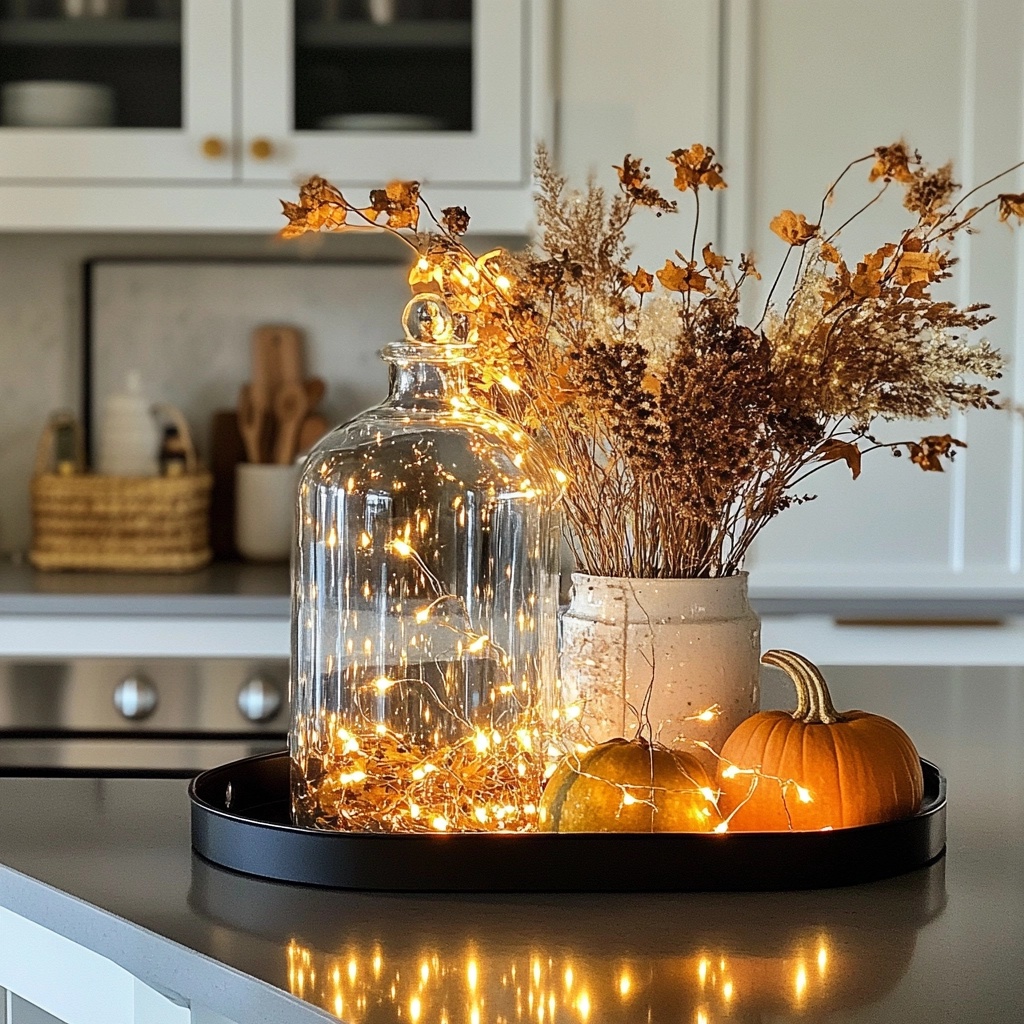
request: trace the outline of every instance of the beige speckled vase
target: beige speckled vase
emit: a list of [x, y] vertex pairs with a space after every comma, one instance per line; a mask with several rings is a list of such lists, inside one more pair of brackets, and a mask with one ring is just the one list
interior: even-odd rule
[[[653, 739], [694, 751], [710, 766], [714, 757], [693, 747], [693, 740], [703, 741], [718, 751], [735, 726], [759, 708], [760, 622], [747, 601], [747, 573], [709, 579], [633, 579], [574, 574], [571, 602], [562, 619], [561, 678], [565, 695], [585, 700], [583, 720], [595, 742], [618, 736], [633, 737], [645, 716]], [[695, 717], [716, 704], [720, 713], [705, 722]]]

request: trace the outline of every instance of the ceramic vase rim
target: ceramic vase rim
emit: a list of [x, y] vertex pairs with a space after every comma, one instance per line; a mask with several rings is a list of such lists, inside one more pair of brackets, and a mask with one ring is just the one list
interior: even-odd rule
[[571, 575], [573, 582], [582, 581], [591, 581], [601, 583], [630, 585], [645, 584], [718, 584], [734, 580], [749, 580], [749, 571], [741, 570], [727, 575], [711, 577], [664, 577], [610, 576], [574, 571]]

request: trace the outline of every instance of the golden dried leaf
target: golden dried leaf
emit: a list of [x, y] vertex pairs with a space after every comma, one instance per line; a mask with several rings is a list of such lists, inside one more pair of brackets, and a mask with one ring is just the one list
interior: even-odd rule
[[721, 176], [722, 165], [714, 161], [715, 151], [710, 147], [706, 147], [700, 143], [696, 143], [687, 149], [677, 149], [666, 158], [675, 168], [674, 186], [680, 191], [695, 190], [702, 185], [713, 190], [727, 187]]
[[728, 262], [726, 258], [714, 252], [711, 244], [709, 243], [702, 249], [702, 257], [706, 266], [712, 271], [718, 272], [722, 271]]
[[803, 214], [798, 214], [790, 210], [783, 210], [780, 214], [773, 218], [769, 225], [772, 232], [792, 246], [800, 246], [804, 245], [817, 234], [819, 224], [810, 225]]
[[928, 284], [938, 279], [942, 274], [944, 267], [944, 261], [940, 252], [904, 252], [899, 256], [894, 276], [895, 283], [904, 287], [920, 283]]
[[952, 198], [960, 186], [952, 178], [952, 163], [948, 163], [938, 169], [930, 172], [920, 169], [913, 175], [913, 183], [907, 188], [903, 206], [910, 211], [918, 214], [922, 222], [929, 225], [938, 223]]
[[629, 275], [627, 280], [628, 286], [633, 288], [639, 294], [643, 294], [651, 292], [654, 286], [654, 277], [646, 270], [638, 266], [636, 271], [631, 275]]
[[684, 267], [677, 265], [671, 260], [666, 260], [664, 267], [656, 273], [658, 279], [667, 290], [684, 293], [692, 291], [704, 292], [707, 284], [707, 277], [696, 271], [696, 263], [691, 263]]
[[763, 275], [758, 271], [753, 255], [746, 253], [741, 253], [739, 268], [741, 274], [752, 277], [757, 280], [761, 280]]
[[826, 441], [818, 448], [815, 454], [820, 461], [829, 462], [842, 460], [847, 464], [851, 471], [853, 479], [857, 479], [861, 471], [861, 452], [857, 444], [834, 438]]
[[282, 237], [294, 237], [309, 231], [340, 230], [345, 226], [349, 205], [340, 191], [320, 177], [313, 177], [301, 185], [298, 204], [282, 201], [282, 211], [290, 223], [281, 231]]
[[418, 207], [411, 207], [398, 209], [388, 212], [388, 226], [395, 229], [408, 228], [415, 229], [418, 223], [419, 211]]
[[1016, 217], [1019, 223], [1024, 223], [1024, 193], [1018, 194], [1002, 194], [998, 195], [999, 220], [1002, 222], [1008, 221], [1010, 217]]
[[615, 166], [622, 189], [636, 204], [654, 209], [659, 217], [664, 212], [675, 212], [676, 204], [665, 199], [658, 190], [648, 184], [650, 176], [648, 167], [643, 166], [641, 159], [635, 158], [630, 154], [626, 154], [622, 166]]
[[419, 201], [419, 182], [395, 180], [387, 184], [385, 191], [388, 198], [393, 203], [406, 207], [414, 205]]
[[821, 257], [824, 261], [835, 264], [840, 264], [842, 257], [838, 249], [829, 242], [822, 242], [820, 250]]
[[942, 457], [952, 458], [952, 451], [953, 447], [967, 448], [966, 443], [949, 435], [931, 435], [922, 437], [918, 443], [911, 442], [906, 445], [912, 462], [921, 467], [923, 471], [936, 472], [943, 472], [943, 467], [940, 461]]
[[313, 176], [300, 187], [300, 204], [307, 207], [329, 203], [335, 203], [345, 205], [345, 201], [341, 191], [321, 177]]
[[849, 286], [854, 295], [860, 298], [878, 298], [881, 294], [881, 274], [879, 270], [861, 261], [857, 266], [857, 271], [850, 279]]
[[454, 206], [442, 209], [442, 226], [451, 234], [457, 236], [463, 235], [469, 230], [470, 216], [464, 207]]
[[662, 382], [656, 375], [649, 373], [644, 376], [641, 384], [642, 388], [656, 398], [661, 396], [662, 388]]
[[625, 154], [623, 166], [613, 166], [618, 174], [619, 180], [623, 187], [627, 191], [643, 188], [649, 176], [643, 169], [641, 159], [633, 158], [631, 154]]
[[393, 181], [383, 189], [371, 190], [370, 195], [370, 208], [380, 214], [386, 214], [388, 227], [397, 229], [404, 228], [416, 228], [419, 216], [419, 182]]
[[917, 155], [911, 156], [904, 142], [900, 140], [892, 145], [876, 147], [875, 152], [876, 159], [869, 174], [869, 181], [874, 181], [880, 178], [887, 180], [895, 180], [908, 184], [915, 182], [915, 175], [910, 169], [911, 162], [918, 163]]

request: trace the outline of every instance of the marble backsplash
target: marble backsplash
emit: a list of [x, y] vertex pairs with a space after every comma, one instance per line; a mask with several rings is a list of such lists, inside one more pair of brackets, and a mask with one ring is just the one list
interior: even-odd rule
[[[0, 235], [0, 553], [23, 552], [30, 543], [29, 487], [37, 444], [49, 413], [59, 408], [82, 409], [82, 268], [86, 259], [113, 259], [95, 267], [94, 363], [99, 387], [122, 385], [126, 369], [139, 369], [148, 395], [180, 404], [189, 416], [201, 448], [206, 448], [210, 411], [234, 406], [241, 381], [248, 377], [251, 328], [263, 322], [291, 323], [307, 331], [309, 372], [327, 379], [324, 414], [339, 421], [378, 398], [386, 387], [386, 369], [375, 358], [380, 347], [400, 334], [399, 316], [408, 291], [403, 282], [408, 252], [390, 239], [372, 237], [313, 237], [286, 244], [257, 236]], [[247, 269], [247, 263], [222, 261], [275, 260]], [[485, 246], [511, 240], [480, 239]]]

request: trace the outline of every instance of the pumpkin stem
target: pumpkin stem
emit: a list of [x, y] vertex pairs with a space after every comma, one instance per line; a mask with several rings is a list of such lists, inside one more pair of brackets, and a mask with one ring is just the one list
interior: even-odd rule
[[833, 704], [826, 682], [817, 666], [796, 652], [775, 649], [764, 652], [761, 658], [762, 663], [781, 669], [789, 676], [797, 691], [797, 709], [792, 713], [795, 719], [811, 724], [833, 724], [843, 720]]

